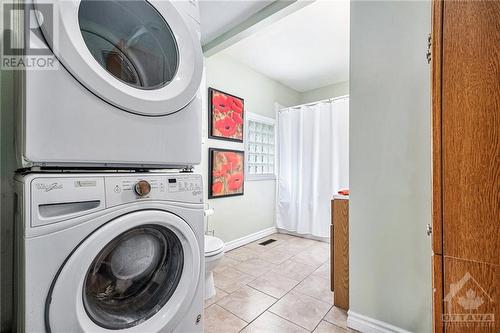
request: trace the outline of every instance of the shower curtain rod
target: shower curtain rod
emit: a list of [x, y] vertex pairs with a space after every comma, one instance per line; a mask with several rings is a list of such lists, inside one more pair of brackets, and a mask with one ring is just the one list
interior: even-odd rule
[[298, 109], [303, 106], [312, 106], [320, 103], [329, 102], [333, 102], [333, 101], [342, 99], [349, 98], [349, 95], [344, 95], [339, 97], [324, 99], [319, 101], [307, 103], [302, 104], [288, 107], [283, 108], [279, 110], [279, 112], [284, 111], [290, 109]]

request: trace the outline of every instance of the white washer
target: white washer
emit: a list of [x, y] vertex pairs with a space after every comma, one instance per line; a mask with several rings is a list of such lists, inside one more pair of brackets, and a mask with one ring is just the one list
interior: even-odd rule
[[29, 0], [23, 21], [35, 27], [42, 22], [39, 29], [27, 29], [23, 41], [31, 47], [24, 52], [29, 53], [36, 49], [46, 50], [53, 59], [56, 69], [30, 70], [20, 72], [18, 84], [22, 115], [19, 119], [18, 155], [20, 167], [43, 166], [102, 166], [181, 167], [199, 164], [201, 157], [201, 99], [199, 91], [203, 67], [203, 58], [200, 40], [199, 11], [197, 1], [140, 0], [132, 1], [120, 0], [106, 1], [84, 0]]
[[31, 174], [17, 178], [18, 212], [16, 224], [17, 254], [17, 331], [30, 332], [174, 332], [203, 332], [204, 236], [202, 181], [200, 175], [167, 173], [102, 174]]

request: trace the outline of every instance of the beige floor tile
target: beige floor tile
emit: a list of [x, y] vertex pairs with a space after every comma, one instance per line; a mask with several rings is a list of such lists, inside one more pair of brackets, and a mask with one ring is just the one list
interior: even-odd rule
[[330, 252], [330, 243], [326, 242], [322, 242], [320, 241], [313, 245], [313, 247], [317, 247], [323, 250], [323, 251]]
[[276, 315], [270, 312], [266, 311], [241, 331], [243, 333], [304, 333], [309, 332], [303, 328]]
[[307, 251], [307, 250], [297, 254], [293, 257], [290, 259], [296, 262], [309, 265], [314, 267], [317, 268], [329, 260], [329, 253]]
[[278, 239], [285, 240], [285, 241], [296, 238], [298, 237], [290, 235], [283, 233], [276, 233], [271, 235], [271, 237]]
[[330, 289], [330, 281], [319, 276], [314, 275], [310, 275], [297, 285], [293, 290], [312, 297], [319, 300], [329, 304], [333, 306], [333, 293]]
[[284, 295], [298, 284], [298, 281], [288, 278], [275, 272], [268, 272], [248, 284], [248, 285], [265, 293], [274, 297], [279, 298], [283, 297]]
[[244, 248], [257, 252], [259, 255], [264, 252], [268, 251], [272, 248], [270, 247], [264, 246], [254, 242], [246, 245], [242, 248]]
[[330, 308], [330, 305], [315, 299], [309, 296], [291, 291], [287, 294], [270, 308], [269, 311], [274, 313], [285, 319], [290, 321], [311, 331], [315, 328], [325, 315]]
[[260, 259], [255, 258], [243, 262], [233, 267], [236, 269], [250, 275], [257, 277], [269, 271], [275, 267], [275, 265], [268, 262]]
[[293, 243], [290, 241], [286, 242], [286, 243], [276, 246], [275, 249], [295, 255], [302, 252], [306, 250], [310, 247], [310, 245], [303, 243]]
[[212, 297], [211, 298], [204, 301], [204, 307], [206, 308], [210, 306], [223, 298], [229, 294], [220, 289], [216, 288], [216, 294]]
[[320, 323], [313, 332], [314, 333], [347, 333], [347, 331], [346, 330], [342, 328], [325, 321], [321, 321]]
[[216, 304], [220, 306], [248, 322], [252, 321], [256, 318], [274, 303], [276, 299], [252, 288], [245, 286], [225, 297]]
[[295, 237], [291, 239], [288, 241], [292, 244], [298, 244], [303, 245], [309, 247], [316, 245], [319, 243], [318, 241], [310, 239], [299, 237]]
[[316, 268], [316, 267], [311, 266], [296, 262], [290, 259], [277, 266], [273, 271], [277, 272], [282, 275], [295, 280], [300, 281], [312, 273]]
[[231, 267], [229, 267], [220, 273], [214, 272], [214, 278], [215, 286], [219, 289], [221, 289], [227, 293], [231, 293], [247, 284], [256, 278], [252, 276], [237, 270]]
[[312, 246], [307, 249], [306, 252], [317, 255], [325, 256], [329, 257], [331, 252], [329, 246], [329, 244], [321, 242], [318, 242], [318, 244]]
[[259, 244], [266, 241], [270, 240], [274, 240], [274, 242], [269, 243], [266, 245], [259, 245], [259, 246], [270, 249], [275, 247], [286, 243], [287, 241], [286, 239], [282, 239], [278, 237], [275, 237], [275, 235], [271, 235], [267, 237], [265, 237], [254, 242], [254, 243]]
[[227, 257], [241, 262], [244, 261], [258, 257], [258, 252], [249, 249], [244, 247], [240, 247], [225, 253]]
[[313, 272], [313, 275], [322, 277], [326, 279], [330, 280], [331, 276], [330, 260], [329, 260], [326, 262]]
[[288, 251], [284, 251], [278, 247], [274, 247], [276, 248], [273, 248], [268, 251], [264, 252], [259, 255], [259, 259], [261, 259], [273, 264], [277, 265], [280, 264], [289, 259], [295, 254]]
[[[276, 238], [271, 235], [272, 236], [265, 237], [253, 242], [246, 245], [244, 247], [260, 253], [265, 252], [275, 247], [286, 243], [286, 241], [278, 238]], [[275, 241], [265, 245], [260, 245], [260, 243], [264, 242], [271, 239]]]
[[247, 323], [239, 318], [232, 314], [228, 311], [222, 308], [217, 305], [213, 305], [206, 309], [205, 308], [204, 317], [204, 333], [238, 333], [241, 329], [247, 325]]
[[337, 326], [347, 329], [347, 312], [344, 310], [336, 307], [332, 307], [331, 309], [323, 319]]
[[230, 267], [232, 267], [240, 263], [241, 262], [231, 258], [230, 258], [225, 255], [222, 258], [221, 262], [215, 267], [214, 272], [221, 272], [227, 268]]

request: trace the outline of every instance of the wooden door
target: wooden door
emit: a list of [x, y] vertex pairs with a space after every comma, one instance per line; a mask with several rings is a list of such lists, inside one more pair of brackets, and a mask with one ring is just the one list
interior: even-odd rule
[[500, 106], [500, 1], [434, 1], [432, 73], [433, 83], [433, 219], [434, 283], [434, 320], [436, 332], [484, 332], [500, 332]]

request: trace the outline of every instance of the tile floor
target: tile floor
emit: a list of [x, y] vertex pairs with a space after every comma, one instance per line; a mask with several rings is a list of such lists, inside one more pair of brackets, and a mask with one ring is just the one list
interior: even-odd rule
[[[271, 332], [275, 333], [286, 332], [344, 333], [352, 331], [346, 327], [347, 315], [344, 311], [333, 306], [333, 294], [330, 290], [329, 244], [283, 234], [275, 234], [226, 253], [225, 257], [213, 274], [217, 291], [216, 296], [205, 302], [205, 332], [209, 333], [256, 332], [260, 333]], [[273, 243], [263, 246], [258, 244], [270, 238], [277, 240]]]

